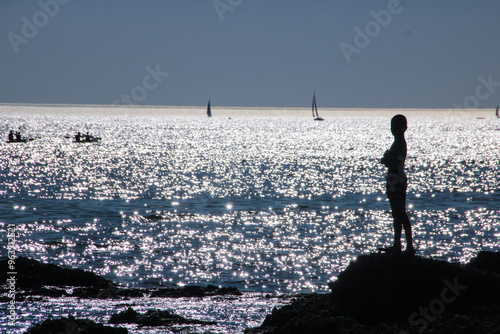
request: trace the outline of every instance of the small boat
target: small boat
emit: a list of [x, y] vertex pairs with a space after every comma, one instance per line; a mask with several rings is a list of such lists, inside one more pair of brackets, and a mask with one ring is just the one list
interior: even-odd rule
[[18, 139], [8, 140], [7, 143], [24, 143], [29, 142], [34, 140], [34, 138], [20, 138], [22, 139]]
[[81, 143], [88, 143], [97, 142], [101, 140], [101, 138], [99, 137], [95, 137], [91, 135], [88, 134], [88, 132], [84, 135], [79, 132], [74, 136], [74, 141], [72, 142]]
[[210, 100], [208, 102], [207, 111], [207, 115], [208, 117], [212, 117], [211, 109]]
[[496, 117], [499, 118], [500, 118], [499, 108], [500, 106], [497, 106], [496, 111]]
[[21, 134], [18, 132], [15, 133], [11, 130], [9, 133], [7, 143], [24, 143], [29, 142], [34, 140], [34, 138], [23, 138]]
[[313, 95], [312, 108], [312, 113], [314, 120], [319, 121], [323, 121], [324, 119], [320, 117], [319, 116], [317, 108], [316, 100], [315, 95], [315, 91]]

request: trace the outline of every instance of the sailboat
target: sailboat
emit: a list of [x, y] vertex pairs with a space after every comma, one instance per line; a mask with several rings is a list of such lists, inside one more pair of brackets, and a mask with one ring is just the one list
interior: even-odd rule
[[212, 117], [210, 102], [210, 99], [208, 102], [207, 111], [207, 115], [208, 117]]
[[312, 113], [314, 120], [319, 121], [323, 121], [324, 119], [320, 117], [319, 116], [318, 114], [316, 100], [315, 95], [315, 91], [313, 95], [312, 108]]
[[500, 106], [497, 106], [496, 111], [496, 117], [499, 118], [500, 118], [499, 108]]

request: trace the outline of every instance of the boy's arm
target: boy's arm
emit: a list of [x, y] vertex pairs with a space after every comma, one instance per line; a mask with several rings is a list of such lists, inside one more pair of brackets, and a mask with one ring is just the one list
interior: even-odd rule
[[392, 148], [386, 151], [385, 152], [381, 160], [381, 163], [388, 167], [395, 161], [397, 160], [397, 158], [392, 149], [394, 148], [390, 147]]
[[404, 157], [406, 157], [406, 142], [404, 141], [395, 141], [389, 150], [387, 150], [384, 154], [383, 158], [381, 159], [381, 163], [385, 165], [386, 167], [397, 166], [401, 163], [401, 156], [404, 160]]

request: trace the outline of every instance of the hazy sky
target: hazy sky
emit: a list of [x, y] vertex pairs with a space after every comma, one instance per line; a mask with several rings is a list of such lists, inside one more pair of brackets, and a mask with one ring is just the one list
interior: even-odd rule
[[0, 103], [128, 104], [190, 106], [205, 105], [210, 97], [213, 106], [309, 107], [315, 89], [319, 107], [413, 108], [494, 107], [500, 103], [500, 0], [457, 1], [453, 0], [326, 1], [270, 0], [176, 0], [44, 0], [38, 1], [0, 0]]

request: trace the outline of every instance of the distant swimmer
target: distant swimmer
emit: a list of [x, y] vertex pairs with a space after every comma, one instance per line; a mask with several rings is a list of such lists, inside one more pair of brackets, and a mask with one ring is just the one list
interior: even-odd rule
[[405, 116], [398, 114], [391, 119], [391, 131], [394, 137], [394, 141], [389, 150], [385, 152], [380, 162], [388, 168], [386, 179], [386, 193], [390, 202], [394, 224], [394, 242], [393, 246], [383, 250], [388, 253], [397, 254], [401, 254], [401, 240], [402, 230], [404, 227], [407, 244], [405, 253], [409, 255], [414, 255], [415, 251], [412, 240], [412, 233], [411, 224], [406, 211], [406, 202], [407, 178], [404, 172], [404, 165], [407, 153], [407, 146], [404, 134], [407, 129], [407, 120]]

